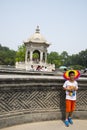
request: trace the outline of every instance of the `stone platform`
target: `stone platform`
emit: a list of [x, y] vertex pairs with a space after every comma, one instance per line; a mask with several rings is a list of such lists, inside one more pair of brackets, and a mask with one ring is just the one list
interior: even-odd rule
[[62, 121], [60, 120], [56, 120], [52, 121], [46, 121], [42, 122], [30, 123], [26, 124], [28, 123], [20, 125], [18, 125], [14, 126], [1, 129], [2, 130], [67, 130], [65, 129], [72, 130], [87, 130], [87, 120], [73, 120], [74, 122], [74, 124], [69, 126], [70, 127], [66, 127]]

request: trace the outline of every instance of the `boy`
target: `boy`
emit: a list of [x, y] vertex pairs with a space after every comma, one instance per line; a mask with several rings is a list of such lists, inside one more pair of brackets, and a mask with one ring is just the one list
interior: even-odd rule
[[66, 81], [65, 82], [63, 86], [63, 88], [66, 92], [66, 115], [65, 124], [68, 128], [69, 125], [70, 124], [68, 123], [73, 124], [72, 118], [72, 114], [75, 109], [76, 101], [76, 92], [78, 89], [78, 84], [75, 80], [75, 72], [74, 71], [70, 71], [69, 74], [70, 79]]

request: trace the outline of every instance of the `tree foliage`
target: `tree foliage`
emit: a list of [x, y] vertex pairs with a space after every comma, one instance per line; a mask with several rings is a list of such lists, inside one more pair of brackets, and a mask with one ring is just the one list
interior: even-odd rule
[[21, 62], [25, 61], [25, 55], [26, 49], [24, 43], [22, 46], [21, 44], [18, 48], [18, 51], [16, 53], [16, 60], [17, 62]]
[[39, 55], [36, 51], [34, 54], [33, 52], [33, 60], [35, 60], [39, 59]]
[[52, 52], [48, 54], [48, 63], [51, 63], [56, 65], [56, 67], [62, 66], [63, 65], [68, 67], [72, 67], [74, 69], [82, 69], [87, 68], [87, 49], [83, 51], [82, 51], [77, 54], [67, 55], [69, 54], [65, 51], [64, 51], [59, 55], [60, 54], [56, 52]]
[[55, 64], [56, 67], [59, 67], [61, 64], [61, 59], [60, 55], [56, 52], [52, 52], [48, 54], [47, 58], [47, 62], [53, 64]]
[[[63, 65], [69, 67], [71, 67], [75, 69], [80, 69], [87, 68], [87, 49], [85, 50], [83, 50], [77, 54], [74, 54], [70, 55], [65, 51], [63, 51], [60, 55], [59, 53], [54, 51], [55, 52], [52, 52], [48, 53], [47, 58], [47, 62], [53, 64], [55, 64], [56, 67], [58, 68], [58, 67]], [[0, 44], [0, 65], [15, 65], [15, 61], [25, 61], [25, 56], [26, 50], [25, 45], [22, 45], [18, 47], [18, 51], [17, 52], [13, 50], [11, 50], [7, 47], [2, 47]], [[33, 55], [33, 59], [37, 59], [39, 58], [39, 54], [37, 54], [36, 51]]]
[[0, 43], [0, 65], [15, 65], [15, 63], [16, 51], [12, 50], [11, 50], [7, 47], [3, 47]]

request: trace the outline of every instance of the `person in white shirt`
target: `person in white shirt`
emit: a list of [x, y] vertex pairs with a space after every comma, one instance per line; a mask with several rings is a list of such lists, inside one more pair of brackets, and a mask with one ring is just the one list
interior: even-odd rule
[[71, 70], [69, 73], [69, 75], [70, 79], [66, 81], [65, 82], [63, 85], [63, 89], [65, 90], [66, 94], [66, 115], [65, 124], [68, 128], [70, 122], [71, 125], [72, 124], [73, 124], [72, 118], [72, 114], [75, 109], [76, 101], [76, 93], [78, 89], [78, 84], [76, 80], [75, 82], [75, 75], [74, 71]]

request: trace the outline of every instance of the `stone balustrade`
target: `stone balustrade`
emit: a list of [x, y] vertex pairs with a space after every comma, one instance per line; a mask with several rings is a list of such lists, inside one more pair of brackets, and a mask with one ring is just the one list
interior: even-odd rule
[[[54, 76], [49, 76], [39, 75], [41, 76], [35, 75], [30, 75], [25, 77], [19, 76], [19, 77], [13, 76], [9, 78], [9, 75], [8, 77], [0, 78], [0, 128], [22, 123], [39, 121], [50, 120], [63, 119], [65, 115], [65, 93], [63, 89], [62, 88], [63, 82], [64, 84], [64, 80], [62, 77]], [[80, 78], [78, 81], [79, 85], [79, 89], [77, 93], [77, 103], [76, 110], [73, 116], [75, 117], [73, 118], [86, 119], [87, 119], [87, 78]]]

